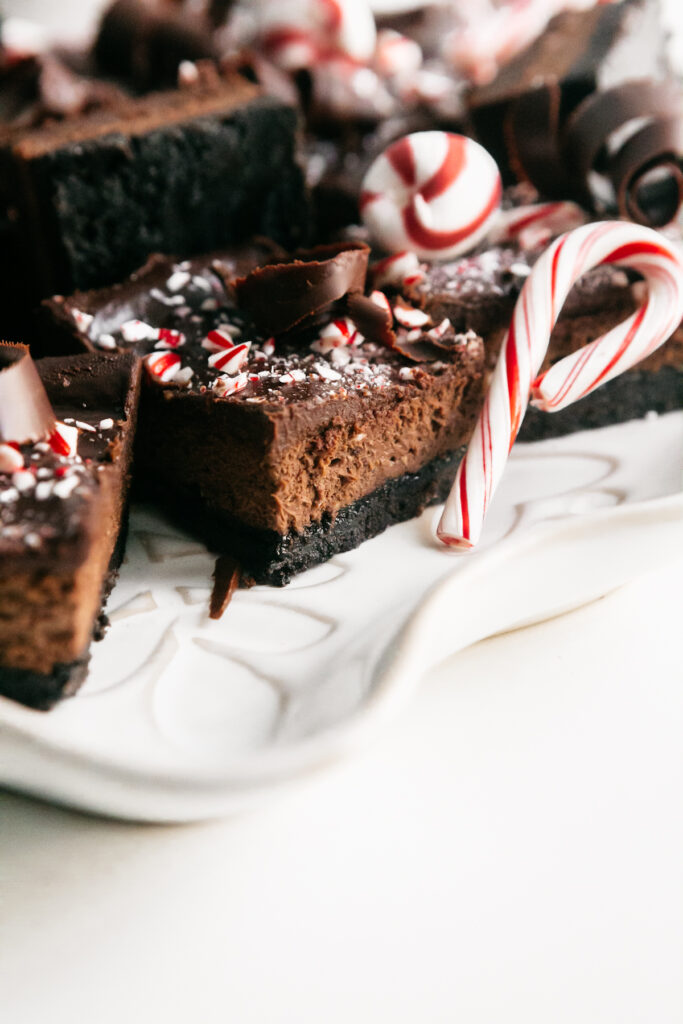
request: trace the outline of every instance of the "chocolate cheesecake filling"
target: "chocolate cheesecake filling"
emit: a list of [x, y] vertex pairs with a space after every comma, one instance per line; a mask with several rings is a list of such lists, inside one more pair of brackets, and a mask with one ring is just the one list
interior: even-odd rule
[[26, 468], [16, 474], [0, 474], [0, 693], [42, 708], [77, 686], [85, 674], [89, 644], [98, 626], [100, 612], [120, 559], [131, 468], [132, 447], [140, 380], [139, 366], [131, 356], [84, 356], [40, 360], [36, 365], [58, 419], [79, 426], [78, 455], [58, 456], [44, 440], [20, 445]]

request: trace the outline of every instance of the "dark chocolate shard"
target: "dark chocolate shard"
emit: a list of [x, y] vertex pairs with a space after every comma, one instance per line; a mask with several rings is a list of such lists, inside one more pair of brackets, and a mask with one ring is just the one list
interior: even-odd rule
[[348, 242], [319, 246], [313, 249], [299, 251], [287, 261], [278, 261], [259, 267], [244, 277], [225, 282], [234, 289], [239, 306], [249, 314], [259, 330], [271, 335], [278, 336], [316, 316], [350, 293], [362, 293], [365, 286], [370, 250], [364, 243]]
[[347, 313], [360, 332], [367, 340], [382, 344], [392, 349], [396, 347], [396, 333], [393, 326], [393, 318], [390, 307], [378, 304], [365, 295], [354, 293], [347, 298]]
[[222, 617], [239, 585], [241, 576], [241, 568], [230, 556], [224, 555], [217, 558], [213, 575], [214, 583], [210, 601], [210, 609], [209, 614], [211, 619], [218, 620]]
[[56, 418], [27, 346], [0, 342], [0, 442], [11, 442], [22, 443], [39, 440], [50, 435], [54, 430]]

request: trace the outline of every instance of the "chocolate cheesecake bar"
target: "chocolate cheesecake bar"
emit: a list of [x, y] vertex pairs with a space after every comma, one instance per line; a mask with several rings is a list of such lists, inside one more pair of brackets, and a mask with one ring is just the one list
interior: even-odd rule
[[194, 86], [122, 101], [116, 106], [33, 129], [0, 131], [0, 199], [8, 214], [14, 260], [2, 280], [6, 303], [16, 306], [58, 291], [92, 287], [119, 280], [138, 266], [154, 251], [195, 253], [261, 232], [289, 245], [305, 239], [309, 224], [303, 176], [296, 158], [296, 113], [288, 106], [263, 95], [258, 88], [237, 75], [215, 76]]
[[48, 709], [58, 698], [73, 693], [86, 676], [91, 639], [104, 628], [101, 613], [122, 555], [140, 377], [139, 362], [129, 353], [118, 355], [85, 355], [41, 360], [35, 363], [57, 419], [78, 430], [77, 451], [71, 455], [44, 440], [15, 446], [16, 466], [0, 468], [0, 693], [37, 709]]
[[[357, 544], [394, 523], [411, 517], [446, 494], [483, 400], [484, 349], [481, 338], [442, 327], [440, 335], [425, 316], [419, 351], [399, 350], [361, 334], [346, 310], [347, 288], [363, 289], [368, 253], [366, 246], [351, 244], [286, 261], [266, 248], [253, 247], [178, 263], [157, 257], [123, 285], [49, 300], [44, 334], [57, 346], [133, 348], [145, 356], [146, 372], [137, 449], [138, 480], [218, 552], [234, 555], [250, 579], [281, 585], [295, 574]], [[253, 271], [271, 260], [264, 291]], [[276, 330], [294, 311], [297, 330]], [[314, 317], [308, 315], [320, 290], [322, 306]], [[248, 293], [253, 284], [257, 300], [250, 306]], [[236, 304], [236, 290], [247, 306]]]

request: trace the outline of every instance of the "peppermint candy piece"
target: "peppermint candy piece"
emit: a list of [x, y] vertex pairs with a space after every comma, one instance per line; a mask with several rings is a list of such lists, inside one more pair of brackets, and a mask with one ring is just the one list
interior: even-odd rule
[[219, 397], [229, 397], [238, 393], [245, 389], [249, 383], [249, 378], [247, 373], [243, 373], [233, 378], [226, 376], [220, 376], [213, 382], [212, 389], [213, 393]]
[[223, 324], [216, 328], [210, 331], [201, 343], [202, 347], [211, 352], [220, 352], [230, 348], [234, 347], [235, 343], [232, 336], [230, 325]]
[[531, 204], [515, 207], [501, 212], [494, 228], [490, 233], [488, 240], [492, 245], [517, 241], [522, 249], [527, 250], [548, 244], [552, 238], [582, 225], [588, 221], [588, 214], [577, 204], [570, 201], [557, 201]]
[[373, 264], [370, 269], [373, 281], [377, 288], [389, 286], [399, 287], [404, 284], [414, 283], [424, 278], [424, 272], [416, 253], [409, 251], [403, 251], [391, 255]]
[[149, 354], [144, 360], [145, 366], [149, 375], [152, 379], [162, 383], [166, 383], [170, 382], [174, 379], [181, 368], [181, 359], [176, 353], [169, 351], [160, 351]]
[[155, 343], [155, 349], [162, 350], [175, 349], [185, 344], [186, 338], [182, 332], [167, 328], [159, 328], [157, 332], [159, 340]]
[[261, 0], [256, 12], [261, 47], [274, 63], [285, 70], [294, 71], [310, 67], [335, 54], [345, 56], [359, 63], [368, 63], [372, 58], [376, 43], [376, 30], [373, 14], [367, 0]]
[[53, 431], [48, 439], [48, 443], [53, 452], [60, 456], [67, 457], [72, 457], [77, 454], [78, 436], [79, 432], [77, 427], [72, 425], [57, 421]]
[[299, 369], [294, 369], [285, 373], [279, 377], [279, 383], [288, 384], [302, 382], [306, 380], [306, 373]]
[[159, 339], [158, 329], [138, 319], [132, 319], [121, 324], [120, 331], [123, 341], [129, 343], [136, 343], [149, 340], [150, 341]]
[[423, 56], [421, 48], [417, 42], [392, 29], [381, 29], [377, 35], [377, 43], [374, 58], [375, 67], [379, 74], [387, 78], [409, 75], [419, 70], [423, 61]]
[[461, 135], [439, 131], [429, 131], [411, 134], [393, 143], [370, 167], [364, 179], [360, 199], [362, 217], [374, 242], [388, 252], [399, 253], [409, 249], [422, 259], [443, 260], [459, 255], [471, 249], [487, 235], [497, 217], [502, 191], [502, 183], [496, 163], [484, 148], [472, 140]]
[[420, 309], [401, 303], [396, 303], [393, 308], [393, 316], [400, 325], [407, 328], [420, 328], [432, 323], [431, 319], [427, 313]]
[[215, 369], [229, 375], [235, 375], [243, 368], [247, 361], [251, 343], [247, 342], [236, 346], [234, 345], [227, 347], [221, 351], [215, 353], [209, 357], [209, 365]]
[[[563, 409], [651, 354], [671, 336], [683, 319], [683, 255], [658, 232], [630, 223], [614, 221], [588, 224], [558, 238], [536, 262], [521, 291], [484, 406], [446, 505], [437, 533], [444, 544], [468, 551], [478, 540], [490, 502], [503, 473], [510, 450], [519, 431], [531, 395], [536, 406], [550, 412]], [[585, 272], [601, 264], [625, 264], [643, 275], [648, 289], [641, 309], [602, 336], [555, 363], [546, 373], [536, 377], [547, 353], [551, 333], [570, 289]]]

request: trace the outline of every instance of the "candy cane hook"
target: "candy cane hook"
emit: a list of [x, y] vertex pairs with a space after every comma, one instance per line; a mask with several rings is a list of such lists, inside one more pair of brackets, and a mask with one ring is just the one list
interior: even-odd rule
[[[648, 228], [625, 222], [614, 221], [588, 224], [556, 239], [534, 266], [520, 293], [484, 406], [446, 504], [437, 532], [444, 544], [467, 551], [477, 544], [491, 499], [502, 476], [510, 450], [519, 430], [532, 393], [535, 405], [547, 411], [561, 410], [646, 357], [669, 338], [683, 319], [683, 256], [663, 236]], [[646, 299], [638, 311], [604, 335], [565, 358], [537, 378], [549, 344], [550, 336], [569, 291], [586, 271], [605, 263], [626, 265], [641, 273], [649, 287]]]

